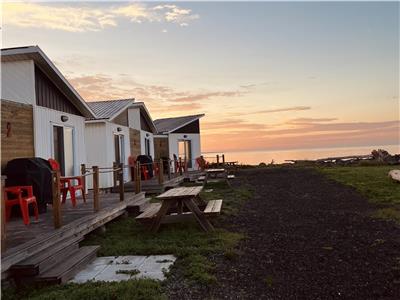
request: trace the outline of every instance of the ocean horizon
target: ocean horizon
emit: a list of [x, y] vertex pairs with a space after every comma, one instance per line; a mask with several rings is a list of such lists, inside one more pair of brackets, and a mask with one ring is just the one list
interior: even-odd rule
[[387, 151], [391, 154], [400, 154], [400, 145], [383, 145], [379, 146], [344, 147], [343, 147], [328, 148], [308, 149], [273, 150], [262, 150], [240, 151], [204, 152], [202, 154], [209, 162], [215, 162], [217, 153], [218, 155], [225, 154], [225, 161], [236, 161], [240, 164], [244, 164], [257, 165], [262, 162], [268, 164], [272, 162], [276, 164], [284, 163], [287, 160], [313, 160], [322, 158], [355, 155], [369, 155], [373, 149], [383, 149]]

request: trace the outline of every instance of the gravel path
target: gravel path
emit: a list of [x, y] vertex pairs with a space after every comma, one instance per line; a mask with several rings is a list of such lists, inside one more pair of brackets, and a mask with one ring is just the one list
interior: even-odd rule
[[287, 169], [256, 169], [240, 171], [238, 182], [247, 181], [255, 190], [254, 198], [248, 201], [239, 215], [229, 220], [226, 226], [245, 232], [248, 237], [237, 247], [240, 255], [237, 259], [229, 261], [222, 257], [213, 258], [217, 266], [215, 271], [220, 285], [211, 289], [202, 287], [191, 289], [184, 288], [178, 298], [195, 299], [209, 298], [214, 299], [400, 299], [400, 228], [393, 223], [371, 219], [368, 215], [374, 208], [365, 199], [352, 189], [326, 179], [321, 175], [310, 170], [289, 168]]

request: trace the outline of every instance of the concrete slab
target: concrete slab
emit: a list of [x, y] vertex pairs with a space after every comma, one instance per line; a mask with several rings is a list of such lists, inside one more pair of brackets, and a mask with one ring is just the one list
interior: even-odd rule
[[172, 255], [152, 255], [150, 256], [119, 256], [97, 257], [92, 263], [87, 265], [85, 269], [78, 273], [70, 282], [83, 283], [89, 281], [107, 281], [105, 282], [120, 281], [141, 278], [147, 278], [164, 281], [165, 277], [164, 272], [168, 272], [171, 266], [177, 258]]

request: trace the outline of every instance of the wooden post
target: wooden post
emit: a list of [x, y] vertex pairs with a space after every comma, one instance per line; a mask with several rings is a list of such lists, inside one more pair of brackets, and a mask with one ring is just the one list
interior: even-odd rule
[[171, 177], [171, 165], [170, 165], [172, 161], [169, 159], [168, 160], [168, 178], [170, 181]]
[[113, 162], [113, 183], [114, 191], [117, 187], [117, 184], [118, 174], [116, 170], [117, 168], [117, 163], [115, 162]]
[[187, 159], [185, 156], [184, 161], [184, 172], [187, 173]]
[[52, 202], [53, 216], [54, 226], [56, 229], [61, 227], [62, 225], [61, 211], [60, 190], [60, 171], [54, 171], [52, 177], [52, 193], [53, 198]]
[[1, 249], [2, 253], [5, 251], [6, 247], [6, 222], [5, 203], [5, 199], [3, 199], [4, 194], [5, 178], [3, 175], [1, 178], [1, 195], [0, 199], [1, 203], [1, 243]]
[[225, 156], [226, 155], [222, 154], [222, 164], [224, 167], [225, 163]]
[[159, 184], [162, 184], [164, 181], [164, 174], [163, 165], [163, 161], [161, 158], [159, 161], [159, 175], [158, 180]]
[[135, 185], [135, 193], [137, 194], [141, 192], [141, 168], [140, 163], [138, 160], [136, 163], [136, 168]]
[[119, 166], [120, 170], [119, 171], [119, 191], [120, 201], [124, 201], [124, 175], [123, 164], [122, 162]]
[[86, 168], [85, 164], [81, 164], [81, 169], [82, 183], [84, 192], [86, 195], [86, 175], [85, 177], [86, 172]]
[[182, 160], [180, 156], [179, 159], [179, 174], [182, 175], [183, 175], [182, 168]]
[[95, 212], [98, 212], [100, 208], [99, 197], [99, 168], [98, 166], [94, 166], [92, 167], [93, 173], [93, 208]]
[[219, 155], [217, 154], [216, 156], [217, 166], [219, 166]]

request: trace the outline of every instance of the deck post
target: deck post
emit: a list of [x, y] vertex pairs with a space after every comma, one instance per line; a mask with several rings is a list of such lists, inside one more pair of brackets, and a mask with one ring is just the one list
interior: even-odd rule
[[99, 205], [99, 168], [98, 166], [94, 166], [92, 167], [93, 171], [93, 208], [95, 212], [98, 212], [100, 208]]
[[3, 176], [1, 176], [1, 193], [0, 197], [1, 205], [1, 248], [2, 254], [4, 250], [5, 252], [6, 246], [6, 242], [5, 244], [6, 238], [6, 221], [5, 206], [5, 202], [3, 198], [3, 194], [5, 183], [5, 177]]
[[115, 162], [113, 162], [113, 186], [114, 190], [115, 190], [117, 186], [117, 182], [118, 174], [116, 170], [117, 168], [117, 163]]
[[172, 162], [169, 158], [168, 161], [168, 178], [170, 181], [171, 177], [171, 162]]
[[225, 163], [225, 156], [226, 155], [222, 154], [222, 164], [224, 167]]
[[119, 191], [120, 201], [124, 201], [124, 175], [123, 164], [122, 162], [119, 166]]
[[187, 171], [187, 166], [188, 164], [186, 156], [184, 159], [184, 172], [186, 175]]
[[52, 177], [52, 194], [53, 198], [52, 201], [53, 217], [54, 225], [55, 229], [60, 228], [62, 225], [61, 211], [60, 192], [60, 171], [54, 171]]
[[182, 175], [183, 175], [182, 168], [182, 160], [180, 156], [179, 159], [179, 174]]
[[136, 167], [135, 172], [136, 170], [135, 183], [135, 193], [137, 194], [141, 192], [141, 168], [140, 163], [138, 160], [136, 163]]
[[164, 174], [163, 165], [163, 161], [161, 158], [159, 161], [159, 173], [158, 180], [159, 184], [162, 184], [164, 181]]
[[81, 164], [81, 169], [82, 183], [84, 192], [86, 195], [86, 175], [85, 177], [86, 171], [86, 166], [85, 164]]
[[216, 161], [218, 167], [219, 165], [219, 156], [217, 153], [216, 157]]

